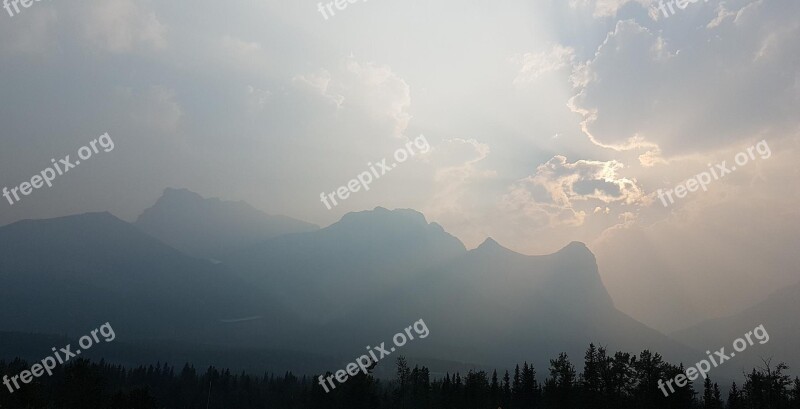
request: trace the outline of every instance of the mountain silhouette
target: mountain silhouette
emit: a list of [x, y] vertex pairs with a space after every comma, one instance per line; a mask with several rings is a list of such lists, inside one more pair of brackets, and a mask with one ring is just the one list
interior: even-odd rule
[[317, 230], [318, 226], [284, 216], [273, 216], [256, 209], [244, 202], [223, 201], [215, 198], [206, 199], [189, 190], [168, 188], [153, 206], [143, 212], [135, 222], [137, 227], [177, 249], [199, 258], [220, 260], [235, 249], [285, 234]]
[[724, 346], [729, 353], [736, 338], [746, 339], [745, 333], [752, 331], [759, 325], [763, 325], [770, 338], [768, 342], [761, 344], [754, 335], [750, 335], [755, 344], [740, 352], [736, 352], [735, 360], [718, 368], [731, 376], [740, 375], [742, 369], [758, 365], [763, 366], [761, 359], [772, 357], [779, 361], [783, 361], [792, 366], [800, 361], [800, 353], [794, 347], [800, 343], [800, 330], [797, 325], [797, 318], [800, 314], [800, 282], [774, 293], [761, 302], [733, 315], [705, 321], [684, 330], [673, 333], [674, 338], [698, 349], [715, 351]]
[[677, 360], [696, 355], [690, 349], [643, 325], [616, 309], [601, 280], [594, 256], [583, 243], [573, 242], [554, 254], [543, 256], [528, 256], [514, 252], [489, 239], [476, 249], [467, 252], [459, 241], [434, 223], [428, 223], [422, 214], [412, 210], [389, 210], [378, 207], [373, 210], [348, 214], [337, 223], [318, 231], [284, 236], [264, 242], [235, 255], [226, 266], [297, 314], [316, 323], [298, 342], [305, 348], [312, 348], [322, 342], [330, 349], [352, 354], [364, 349], [362, 343], [386, 339], [408, 324], [421, 318], [439, 330], [438, 336], [407, 347], [420, 355], [456, 361], [470, 360], [480, 363], [514, 362], [522, 356], [543, 361], [565, 350], [580, 354], [591, 341], [623, 350], [651, 348]]
[[5, 329], [13, 331], [66, 334], [76, 335], [109, 321], [127, 338], [144, 339], [184, 339], [225, 340], [223, 318], [261, 315], [265, 324], [293, 326], [298, 320], [289, 318], [288, 312], [263, 297], [244, 282], [233, 276], [223, 274], [211, 263], [185, 255], [108, 213], [91, 213], [45, 220], [27, 220], [0, 227], [0, 317]]
[[403, 349], [419, 356], [427, 356], [456, 361], [469, 359], [477, 363], [509, 364], [522, 357], [544, 368], [552, 356], [565, 351], [579, 357], [590, 342], [608, 346], [610, 350], [656, 350], [675, 360], [694, 359], [697, 353], [633, 319], [616, 309], [600, 278], [592, 253], [582, 243], [572, 243], [553, 255], [529, 256], [516, 253], [489, 239], [479, 247], [446, 262], [437, 264], [406, 279], [402, 285], [386, 289], [326, 326], [326, 344], [345, 348], [353, 333], [364, 334], [358, 338], [381, 340], [393, 335], [406, 322], [424, 319], [433, 335], [422, 342], [411, 343]]
[[[590, 341], [613, 350], [653, 349], [676, 361], [697, 359], [695, 352], [618, 311], [603, 284], [593, 255], [583, 243], [573, 242], [554, 254], [534, 257], [513, 252], [490, 238], [473, 251], [416, 210], [379, 208], [348, 214], [324, 229], [289, 233], [260, 241], [251, 226], [242, 227], [240, 219], [219, 217], [213, 223], [227, 223], [214, 238], [193, 241], [226, 250], [222, 263], [214, 263], [185, 254], [139, 228], [180, 208], [175, 202], [207, 203], [187, 191], [170, 191], [133, 226], [107, 213], [93, 213], [54, 219], [23, 221], [0, 228], [0, 276], [6, 284], [0, 290], [0, 322], [4, 323], [3, 331], [76, 335], [107, 321], [112, 323], [119, 337], [129, 344], [175, 341], [201, 343], [218, 349], [273, 348], [348, 361], [362, 354], [365, 346], [383, 342], [421, 318], [430, 328], [430, 337], [405, 345], [402, 354], [435, 362], [431, 369], [448, 370], [448, 363], [467, 362], [482, 365], [504, 365], [524, 359], [542, 365], [561, 351], [581, 355]], [[166, 220], [163, 225], [189, 226], [192, 217], [215, 212], [185, 211], [177, 222]]]

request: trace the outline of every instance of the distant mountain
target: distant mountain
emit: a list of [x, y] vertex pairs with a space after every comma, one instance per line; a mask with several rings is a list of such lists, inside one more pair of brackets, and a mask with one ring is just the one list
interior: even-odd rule
[[199, 258], [222, 260], [230, 251], [285, 234], [319, 230], [318, 226], [288, 217], [268, 215], [244, 202], [223, 201], [215, 198], [206, 199], [189, 190], [168, 188], [153, 206], [142, 213], [135, 223], [137, 227], [177, 249]]
[[312, 328], [298, 342], [309, 349], [323, 342], [327, 349], [359, 353], [364, 343], [382, 341], [422, 317], [429, 325], [432, 335], [424, 341], [412, 343], [408, 350], [420, 356], [484, 364], [511, 363], [525, 358], [543, 363], [564, 350], [581, 355], [590, 342], [622, 350], [652, 349], [674, 359], [696, 356], [690, 349], [632, 319], [616, 309], [600, 278], [594, 256], [583, 243], [573, 243], [551, 256], [528, 256], [516, 253], [489, 239], [475, 250], [467, 251], [459, 241], [434, 223], [428, 223], [422, 214], [409, 210], [389, 210], [379, 207], [372, 211], [347, 214], [340, 222], [320, 231], [281, 237], [257, 245], [232, 257], [227, 267], [304, 318], [318, 323], [324, 329]]
[[567, 352], [576, 359], [580, 359], [589, 343], [606, 346], [612, 351], [652, 349], [673, 360], [695, 359], [695, 352], [633, 319], [616, 309], [601, 281], [592, 253], [582, 243], [572, 243], [557, 253], [545, 256], [528, 256], [512, 252], [489, 239], [479, 247], [455, 259], [409, 278], [403, 285], [375, 295], [372, 299], [356, 307], [342, 319], [328, 325], [325, 332], [327, 345], [341, 345], [343, 349], [354, 333], [363, 334], [360, 338], [368, 340], [386, 340], [407, 323], [423, 318], [432, 333], [427, 339], [410, 343], [403, 351], [418, 356], [432, 356], [447, 360], [470, 360], [481, 364], [508, 365], [523, 359], [533, 362], [540, 368], [546, 367], [549, 359], [561, 352]]
[[3, 330], [78, 335], [109, 321], [124, 339], [179, 339], [229, 342], [226, 332], [232, 325], [223, 320], [234, 318], [259, 316], [263, 326], [284, 325], [287, 330], [300, 323], [286, 312], [235, 277], [221, 273], [213, 264], [183, 254], [108, 213], [92, 213], [46, 220], [27, 220], [0, 227], [0, 312], [0, 324]]
[[339, 222], [315, 232], [282, 236], [259, 244], [231, 256], [226, 266], [232, 273], [240, 274], [242, 278], [306, 319], [322, 323], [342, 314], [377, 293], [393, 287], [422, 270], [465, 254], [467, 250], [462, 243], [436, 223], [428, 223], [421, 213], [411, 210], [389, 210], [379, 207], [374, 210], [347, 214]]
[[708, 350], [715, 351], [724, 346], [727, 352], [733, 351], [732, 344], [738, 338], [746, 338], [744, 334], [763, 324], [770, 338], [768, 342], [762, 344], [751, 334], [754, 344], [738, 354], [719, 369], [741, 375], [741, 368], [750, 368], [756, 365], [764, 366], [760, 359], [774, 357], [773, 363], [784, 361], [796, 370], [800, 363], [800, 354], [796, 347], [800, 342], [800, 328], [797, 324], [800, 316], [800, 283], [774, 293], [763, 302], [728, 317], [709, 320], [673, 334], [675, 338], [702, 351]]
[[[649, 347], [671, 360], [696, 362], [698, 354], [616, 310], [600, 278], [594, 256], [582, 243], [572, 243], [553, 255], [527, 256], [513, 252], [490, 239], [469, 252], [460, 241], [416, 211], [379, 209], [347, 214], [338, 222], [321, 230], [277, 236], [229, 254], [224, 263], [216, 264], [187, 255], [105, 212], [54, 219], [18, 222], [0, 229], [0, 330], [30, 333], [54, 333], [77, 337], [107, 321], [112, 323], [120, 342], [142, 344], [168, 342], [204, 344], [215, 351], [259, 350], [263, 360], [252, 364], [274, 367], [275, 355], [269, 351], [286, 350], [346, 363], [363, 353], [365, 346], [387, 341], [421, 318], [431, 331], [427, 339], [410, 342], [401, 353], [429, 366], [433, 372], [452, 370], [466, 363], [499, 367], [524, 360], [535, 363], [541, 371], [549, 359], [565, 350], [578, 360], [590, 341], [614, 350], [638, 351]], [[152, 354], [159, 361], [164, 353]]]

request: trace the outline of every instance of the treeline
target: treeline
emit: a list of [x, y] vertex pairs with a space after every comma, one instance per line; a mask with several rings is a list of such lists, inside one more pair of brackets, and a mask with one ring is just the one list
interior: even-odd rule
[[[735, 384], [724, 398], [718, 385], [707, 379], [699, 393], [689, 384], [666, 398], [659, 387], [659, 380], [668, 380], [683, 372], [685, 368], [665, 362], [659, 354], [644, 351], [638, 355], [620, 352], [610, 355], [603, 349], [590, 345], [585, 354], [582, 371], [578, 372], [565, 354], [553, 359], [542, 379], [533, 366], [526, 363], [502, 374], [479, 371], [451, 374], [433, 380], [427, 367], [410, 368], [403, 357], [396, 359], [396, 378], [386, 383], [360, 372], [327, 394], [316, 377], [298, 377], [290, 373], [280, 375], [268, 374], [257, 376], [209, 367], [202, 374], [188, 364], [178, 371], [166, 364], [126, 368], [101, 361], [96, 364], [80, 358], [57, 368], [52, 376], [37, 378], [12, 394], [5, 388], [0, 393], [0, 407], [26, 409], [178, 409], [185, 408], [244, 409], [258, 408], [325, 409], [466, 409], [635, 409], [727, 409], [800, 409], [800, 378], [791, 379], [785, 372], [788, 368], [783, 364], [772, 365], [768, 362], [746, 374], [740, 387]], [[18, 359], [10, 362], [0, 361], [0, 375], [15, 375], [29, 367], [28, 363]]]

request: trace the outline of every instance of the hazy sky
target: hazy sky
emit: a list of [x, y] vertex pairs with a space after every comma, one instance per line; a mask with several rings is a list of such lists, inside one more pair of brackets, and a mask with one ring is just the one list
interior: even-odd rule
[[[167, 187], [186, 187], [203, 195], [246, 201], [263, 210], [328, 225], [350, 211], [384, 207], [417, 209], [473, 248], [489, 235], [510, 249], [530, 254], [550, 253], [574, 240], [586, 242], [598, 257], [601, 273], [619, 308], [665, 331], [745, 308], [776, 289], [799, 280], [797, 159], [800, 124], [800, 4], [795, 0], [698, 1], [666, 18], [647, 0], [507, 0], [499, 2], [359, 0], [325, 20], [313, 0], [181, 1], [86, 0], [37, 2], [13, 17], [0, 10], [1, 186], [15, 187], [66, 155], [108, 131], [116, 149], [99, 154], [12, 206], [0, 201], [0, 223], [104, 210], [131, 221]], [[329, 211], [319, 200], [320, 192], [331, 192], [422, 133], [433, 149], [413, 158]], [[759, 155], [727, 176], [665, 208], [655, 195], [725, 160], [763, 140], [767, 141], [771, 155]]]

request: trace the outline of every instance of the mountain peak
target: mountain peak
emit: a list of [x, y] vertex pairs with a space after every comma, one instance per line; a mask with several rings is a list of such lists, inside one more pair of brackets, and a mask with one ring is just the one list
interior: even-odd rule
[[368, 210], [348, 213], [343, 216], [340, 221], [331, 226], [364, 223], [373, 223], [377, 222], [382, 223], [392, 222], [409, 223], [414, 226], [428, 226], [429, 224], [427, 220], [423, 214], [413, 209], [397, 209], [391, 210], [378, 206], [372, 210]]
[[216, 198], [206, 198], [187, 189], [167, 188], [153, 206], [147, 209], [140, 215], [135, 224], [142, 230], [168, 244], [188, 254], [198, 257], [220, 259], [236, 248], [245, 247], [255, 243], [285, 234], [298, 233], [317, 230], [318, 226], [284, 216], [270, 215], [242, 201], [227, 201]]
[[477, 248], [491, 249], [492, 248], [501, 248], [502, 246], [496, 241], [491, 237], [487, 237]]
[[243, 204], [241, 202], [225, 202], [218, 198], [206, 198], [197, 193], [185, 188], [177, 188], [167, 187], [157, 201], [155, 206], [168, 204], [171, 206], [209, 206], [218, 205], [224, 203], [229, 203], [237, 205]]
[[503, 246], [491, 237], [487, 237], [479, 246], [471, 251], [471, 253], [481, 256], [485, 256], [490, 255], [498, 256], [521, 255]]
[[410, 244], [417, 245], [424, 243], [438, 243], [434, 246], [441, 246], [442, 250], [448, 253], [466, 252], [466, 249], [459, 239], [446, 232], [439, 224], [427, 221], [426, 217], [421, 213], [412, 209], [388, 209], [381, 207], [377, 207], [372, 210], [347, 213], [337, 222], [324, 229], [324, 234], [341, 235], [374, 244], [388, 240], [398, 242], [406, 241]]
[[569, 249], [572, 250], [572, 249], [582, 251], [589, 251], [588, 247], [583, 242], [577, 241], [572, 241], [561, 250], [561, 251]]
[[164, 189], [162, 195], [164, 196], [183, 195], [202, 198], [200, 195], [186, 188], [176, 188], [168, 187]]
[[589, 256], [594, 260], [594, 256], [590, 249], [582, 242], [577, 241], [573, 241], [555, 253], [556, 254], [562, 254], [570, 257], [574, 257]]

